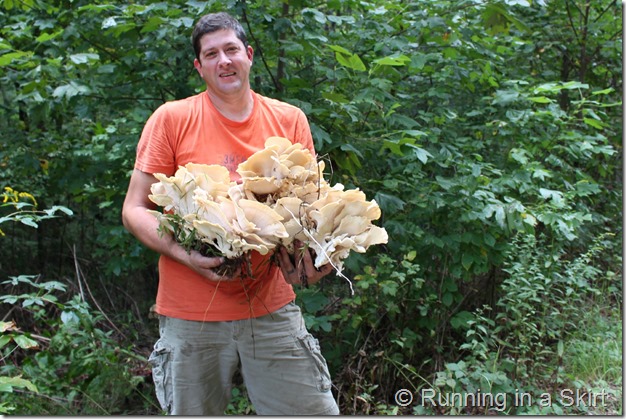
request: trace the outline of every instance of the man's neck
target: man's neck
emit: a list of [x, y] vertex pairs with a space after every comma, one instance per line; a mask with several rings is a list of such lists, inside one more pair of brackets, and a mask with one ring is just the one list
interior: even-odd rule
[[252, 92], [248, 91], [240, 97], [222, 97], [214, 95], [207, 91], [207, 93], [214, 107], [226, 118], [233, 121], [240, 122], [246, 120], [250, 115], [253, 109], [254, 103]]

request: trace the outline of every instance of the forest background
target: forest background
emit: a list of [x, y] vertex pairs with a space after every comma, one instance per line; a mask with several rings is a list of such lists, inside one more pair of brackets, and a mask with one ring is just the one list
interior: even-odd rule
[[[0, 351], [0, 412], [12, 414], [158, 414], [147, 358], [158, 335], [156, 321], [148, 315], [157, 290], [156, 257], [122, 228], [120, 214], [139, 135], [148, 116], [163, 102], [192, 95], [205, 88], [194, 69], [189, 36], [195, 20], [205, 12], [227, 10], [242, 19], [256, 53], [252, 73], [253, 90], [300, 106], [308, 116], [319, 156], [326, 161], [328, 181], [360, 189], [381, 206], [389, 243], [349, 257], [345, 273], [355, 285], [353, 296], [346, 280], [330, 275], [317, 287], [297, 290], [297, 300], [330, 365], [336, 397], [344, 414], [622, 413], [622, 4], [618, 1], [541, 0], [331, 1], [223, 1], [171, 0], [163, 2], [0, 0], [0, 188]], [[446, 394], [505, 394], [506, 404], [445, 403]], [[254, 413], [238, 376], [229, 413]], [[445, 397], [436, 404], [424, 399], [429, 393]]]

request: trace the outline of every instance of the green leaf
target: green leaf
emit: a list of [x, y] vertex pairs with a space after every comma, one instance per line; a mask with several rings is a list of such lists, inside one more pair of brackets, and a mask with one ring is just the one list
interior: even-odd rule
[[69, 83], [58, 87], [53, 91], [52, 96], [56, 98], [66, 98], [68, 99], [78, 95], [84, 95], [90, 93], [90, 88], [84, 85], [80, 85], [73, 81]]
[[22, 307], [27, 308], [25, 307], [29, 307], [34, 304], [41, 305], [43, 305], [41, 298], [34, 296], [36, 297], [31, 297], [29, 296], [22, 301]]
[[550, 200], [558, 207], [562, 207], [564, 205], [563, 198], [563, 193], [559, 191], [546, 189], [547, 188], [541, 188], [540, 187], [539, 192], [543, 199]]
[[152, 16], [143, 26], [140, 32], [145, 33], [153, 31], [157, 29], [163, 24], [164, 20], [162, 17], [158, 16]]
[[48, 209], [44, 210], [45, 213], [49, 215], [53, 215], [58, 211], [60, 211], [64, 213], [69, 216], [73, 216], [73, 211], [65, 206], [61, 206], [55, 205]]
[[8, 295], [6, 296], [0, 296], [0, 301], [4, 303], [11, 304], [15, 304], [18, 300], [19, 299], [15, 296]]
[[357, 71], [366, 71], [366, 67], [361, 60], [356, 54], [351, 54], [349, 55], [336, 52], [335, 56], [338, 62], [343, 66], [351, 69]]
[[311, 14], [315, 20], [316, 21], [321, 24], [325, 24], [326, 22], [326, 17], [323, 13], [316, 9], [310, 8], [305, 8], [301, 10], [302, 15], [303, 14]]
[[37, 223], [32, 217], [28, 216], [19, 216], [21, 217], [17, 218], [22, 224], [35, 228], [38, 228], [38, 224]]
[[33, 56], [33, 52], [14, 51], [16, 52], [10, 52], [6, 54], [1, 55], [0, 58], [0, 67], [8, 66], [9, 65], [14, 61], [23, 58], [29, 58]]
[[431, 58], [429, 54], [416, 54], [411, 57], [411, 68], [414, 70], [422, 70], [427, 62], [428, 62], [429, 58]]
[[67, 287], [65, 284], [58, 281], [46, 281], [40, 285], [40, 288], [48, 291], [55, 290], [61, 291], [65, 291]]
[[527, 26], [521, 21], [510, 14], [502, 5], [494, 3], [488, 3], [482, 14], [483, 23], [489, 34], [494, 35], [501, 33], [508, 33], [511, 23], [519, 30], [525, 32], [529, 30]]
[[398, 290], [398, 283], [391, 281], [383, 281], [379, 283], [379, 287], [381, 288], [382, 293], [386, 295], [395, 296]]
[[493, 104], [500, 105], [507, 105], [516, 102], [520, 96], [519, 92], [512, 90], [498, 90], [495, 92], [495, 96], [493, 100]]
[[607, 95], [611, 93], [615, 92], [615, 89], [612, 87], [609, 88], [597, 91], [592, 92], [591, 94], [594, 95]]
[[605, 129], [604, 128], [604, 126], [601, 121], [598, 121], [594, 119], [588, 118], [583, 118], [584, 123], [590, 126], [599, 130]]
[[585, 83], [583, 83], [576, 81], [570, 81], [562, 83], [562, 89], [572, 90], [575, 89], [588, 89], [589, 85]]
[[384, 212], [387, 212], [391, 214], [404, 209], [405, 201], [396, 196], [379, 191], [376, 193], [374, 198]]
[[504, 229], [506, 216], [503, 205], [497, 204], [499, 205], [495, 205], [495, 218], [498, 225], [502, 228]]
[[443, 50], [443, 56], [447, 59], [453, 60], [457, 59], [458, 55], [458, 51], [454, 48], [448, 47]]
[[322, 97], [334, 103], [340, 103], [346, 104], [344, 103], [349, 103], [350, 101], [345, 95], [340, 93], [326, 92], [322, 92]]
[[467, 252], [462, 255], [462, 266], [467, 270], [469, 270], [474, 261], [474, 256], [471, 254]]
[[568, 82], [552, 82], [543, 84], [539, 86], [534, 89], [534, 93], [543, 93], [541, 92], [557, 93], [562, 90], [581, 89], [588, 89], [590, 85], [574, 81]]
[[489, 233], [484, 233], [483, 239], [485, 243], [486, 244], [491, 247], [492, 247], [495, 245], [496, 241], [495, 237]]
[[450, 319], [450, 323], [453, 329], [457, 330], [462, 328], [465, 329], [470, 325], [467, 323], [475, 317], [468, 311], [461, 311], [456, 314]]
[[22, 376], [14, 377], [0, 376], [0, 391], [7, 392], [12, 392], [13, 387], [21, 388], [25, 388], [33, 392], [38, 392], [37, 387], [31, 382], [20, 377]]
[[543, 96], [536, 96], [534, 97], [528, 97], [529, 100], [536, 103], [552, 103], [555, 102], [551, 99], [547, 97]]
[[407, 145], [412, 148], [416, 157], [424, 164], [426, 164], [428, 160], [428, 159], [433, 157], [433, 155], [424, 149], [415, 145], [411, 144]]
[[383, 148], [386, 148], [390, 150], [393, 154], [401, 156], [404, 156], [401, 145], [398, 141], [387, 140], [383, 140]]
[[122, 35], [136, 28], [136, 24], [133, 22], [127, 22], [129, 23], [117, 24], [116, 24], [110, 27], [108, 27], [106, 33], [109, 34], [113, 35], [114, 37], [118, 38]]
[[343, 47], [338, 45], [328, 45], [329, 48], [334, 51], [339, 53], [347, 55], [351, 55], [352, 54], [350, 51]]
[[516, 148], [512, 148], [510, 152], [510, 156], [513, 160], [518, 162], [522, 165], [527, 165], [529, 161], [529, 152], [524, 149]]
[[73, 63], [78, 64], [84, 64], [89, 62], [90, 61], [95, 61], [99, 60], [99, 55], [94, 53], [80, 53], [78, 54], [73, 54], [69, 56], [69, 58]]
[[8, 335], [1, 335], [0, 338], [0, 349], [1, 349], [5, 346], [12, 340], [12, 336]]
[[303, 304], [305, 310], [309, 313], [313, 314], [317, 312], [322, 310], [329, 302], [328, 298], [323, 293], [317, 292], [304, 292], [299, 295]]
[[532, 176], [533, 178], [537, 178], [543, 180], [545, 180], [552, 177], [552, 173], [542, 168], [538, 168], [533, 171], [533, 175]]
[[78, 11], [83, 12], [81, 11], [86, 11], [98, 13], [101, 11], [114, 10], [116, 9], [116, 6], [112, 4], [98, 5], [94, 4], [90, 4], [88, 5], [82, 6], [78, 8]]
[[36, 42], [42, 43], [56, 38], [61, 35], [64, 31], [64, 29], [59, 29], [58, 31], [50, 33], [43, 33], [36, 38]]
[[38, 347], [38, 343], [35, 340], [31, 339], [24, 335], [18, 335], [13, 337], [14, 340], [20, 348], [25, 349], [30, 349]]
[[412, 60], [408, 56], [404, 55], [398, 56], [389, 56], [374, 60], [373, 64], [384, 66], [404, 66]]
[[103, 20], [101, 27], [103, 29], [108, 29], [117, 26], [117, 22], [114, 17], [109, 17]]

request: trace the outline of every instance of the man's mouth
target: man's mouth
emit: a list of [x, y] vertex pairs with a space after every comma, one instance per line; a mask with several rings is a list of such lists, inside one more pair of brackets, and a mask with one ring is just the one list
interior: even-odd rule
[[228, 77], [236, 75], [236, 73], [234, 72], [230, 72], [232, 73], [225, 73], [220, 75], [220, 77]]

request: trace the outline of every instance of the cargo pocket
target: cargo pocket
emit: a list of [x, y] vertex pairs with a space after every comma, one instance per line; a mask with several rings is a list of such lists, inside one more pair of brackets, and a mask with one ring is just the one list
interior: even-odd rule
[[305, 330], [302, 330], [296, 337], [299, 342], [305, 351], [307, 352], [314, 362], [315, 368], [315, 372], [318, 378], [317, 387], [320, 392], [327, 392], [331, 390], [332, 383], [327, 364], [321, 352], [318, 340]]
[[172, 406], [172, 390], [170, 368], [170, 359], [171, 349], [159, 339], [156, 343], [148, 361], [152, 367], [152, 375], [155, 387], [155, 392], [162, 409], [168, 414], [170, 414]]

